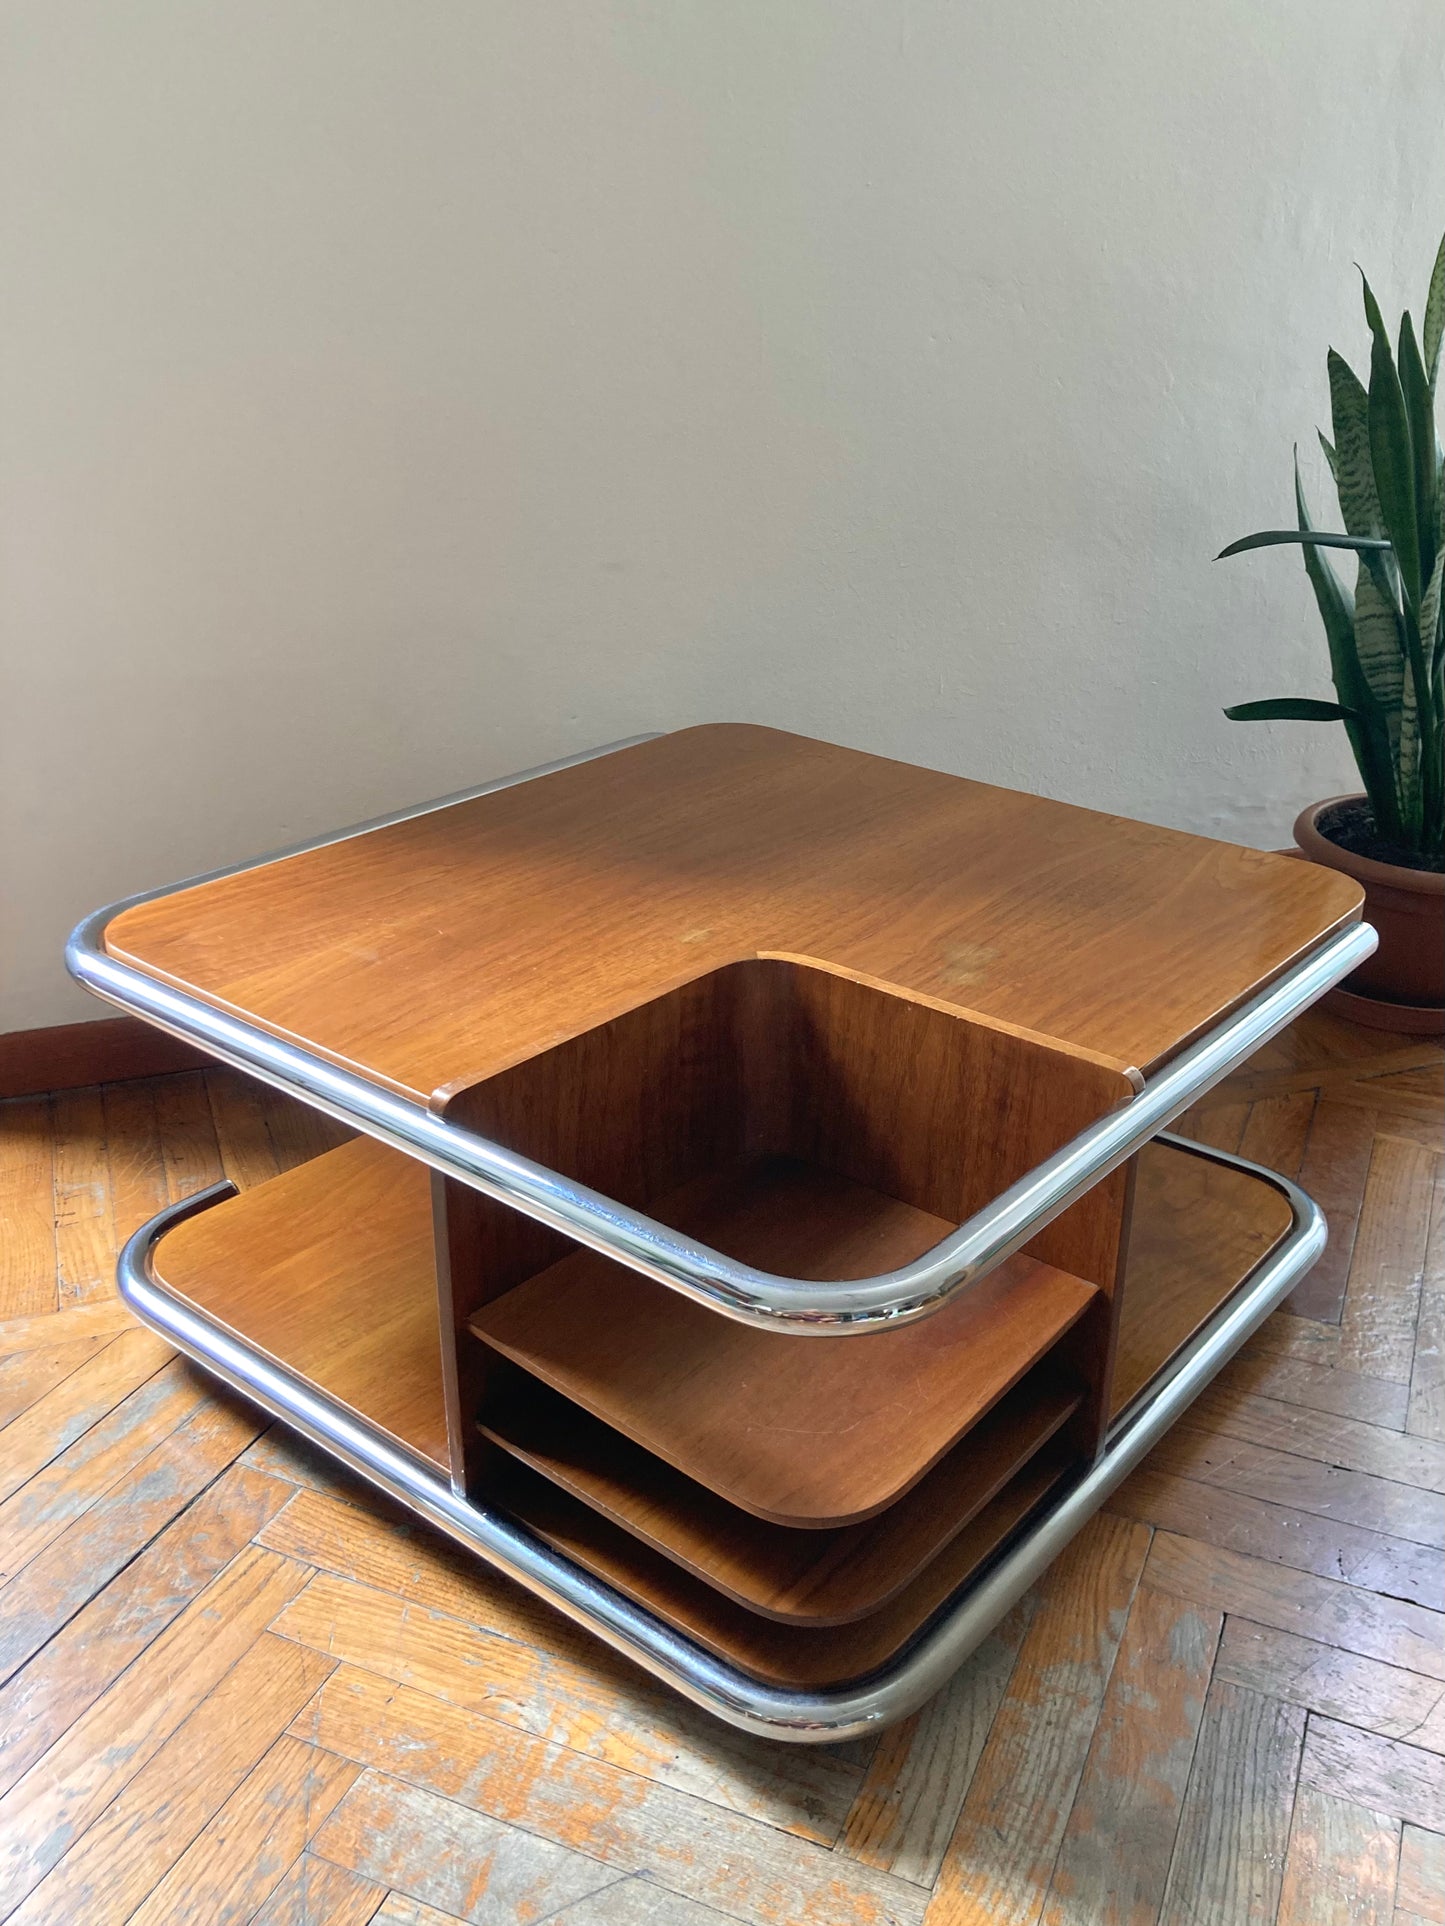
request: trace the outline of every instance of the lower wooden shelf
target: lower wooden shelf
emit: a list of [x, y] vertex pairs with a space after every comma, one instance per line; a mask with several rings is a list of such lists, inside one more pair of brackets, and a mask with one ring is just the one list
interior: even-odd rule
[[[1082, 1462], [1065, 1428], [1080, 1399], [1053, 1347], [1096, 1296], [1092, 1286], [1030, 1259], [1013, 1258], [928, 1321], [860, 1339], [786, 1338], [728, 1321], [589, 1252], [579, 1251], [484, 1308], [473, 1327], [495, 1353], [479, 1421], [492, 1442], [477, 1497], [509, 1511], [547, 1542], [754, 1678], [809, 1688], [863, 1676], [896, 1656], [971, 1574], [977, 1573]], [[439, 1326], [429, 1173], [415, 1161], [362, 1137], [173, 1227], [154, 1252], [156, 1282], [255, 1350], [305, 1379], [422, 1460], [447, 1473], [452, 1462], [443, 1390], [444, 1336]], [[1121, 1291], [1113, 1408], [1125, 1407], [1290, 1229], [1290, 1204], [1272, 1184], [1169, 1145], [1140, 1153], [1132, 1230]], [[793, 1162], [734, 1167], [668, 1202], [672, 1221], [770, 1268], [882, 1269], [934, 1244], [948, 1226], [891, 1199]]]
[[648, 1608], [705, 1648], [762, 1681], [783, 1686], [823, 1687], [862, 1677], [895, 1657], [925, 1626], [956, 1590], [997, 1555], [1079, 1462], [1057, 1438], [1046, 1445], [910, 1584], [878, 1612], [846, 1625], [814, 1629], [780, 1623], [743, 1608], [679, 1568], [522, 1463], [500, 1456], [488, 1478], [487, 1499], [505, 1509], [552, 1547]]
[[1292, 1208], [1283, 1193], [1266, 1181], [1171, 1145], [1149, 1144], [1138, 1155], [1133, 1215], [1120, 1290], [1119, 1324], [1110, 1416], [1117, 1416], [1242, 1283], [1292, 1227]]
[[177, 1224], [158, 1244], [155, 1261], [157, 1281], [241, 1339], [301, 1376], [446, 1474], [450, 1466], [427, 1168], [408, 1157], [363, 1136]]
[[[927, 1320], [867, 1336], [820, 1338], [781, 1335], [733, 1321], [592, 1251], [579, 1250], [484, 1306], [470, 1327], [489, 1347], [734, 1506], [774, 1523], [807, 1529], [855, 1524], [893, 1505], [1066, 1333], [1098, 1293], [1093, 1285], [1028, 1257], [1014, 1256]], [[655, 1213], [675, 1226], [755, 1265], [805, 1274], [867, 1275], [928, 1250], [954, 1227], [878, 1192], [791, 1159], [766, 1158], [728, 1167], [662, 1200]]]
[[867, 1522], [822, 1532], [775, 1525], [744, 1513], [547, 1388], [515, 1371], [490, 1388], [483, 1434], [504, 1450], [673, 1562], [751, 1611], [785, 1622], [835, 1626], [867, 1616], [898, 1596], [1075, 1413], [1082, 1399], [1077, 1387], [1040, 1367], [1012, 1391], [898, 1503]]

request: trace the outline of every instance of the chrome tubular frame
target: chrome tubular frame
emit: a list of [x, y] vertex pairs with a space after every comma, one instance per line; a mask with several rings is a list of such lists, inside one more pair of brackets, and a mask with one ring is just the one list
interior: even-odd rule
[[[1083, 1131], [917, 1260], [866, 1279], [823, 1282], [774, 1275], [731, 1258], [561, 1174], [443, 1119], [420, 1104], [108, 955], [103, 944], [106, 924], [123, 909], [253, 866], [247, 863], [113, 904], [83, 921], [71, 936], [65, 957], [73, 976], [96, 994], [278, 1088], [725, 1316], [781, 1332], [820, 1336], [858, 1335], [926, 1316], [1003, 1261], [1372, 953], [1378, 938], [1365, 922], [1340, 929], [1147, 1081], [1132, 1100]], [[387, 826], [649, 740], [641, 735], [278, 852], [286, 857]]]
[[223, 1183], [162, 1211], [131, 1238], [119, 1261], [120, 1294], [140, 1318], [180, 1350], [474, 1553], [691, 1700], [733, 1726], [776, 1740], [820, 1743], [869, 1734], [915, 1710], [939, 1689], [1317, 1258], [1326, 1240], [1319, 1208], [1288, 1180], [1235, 1156], [1165, 1136], [1175, 1147], [1267, 1180], [1289, 1200], [1293, 1226], [1116, 1426], [1102, 1454], [1070, 1488], [1038, 1514], [986, 1570], [963, 1587], [905, 1652], [884, 1669], [855, 1683], [813, 1692], [769, 1687], [713, 1656], [553, 1550], [503, 1513], [467, 1502], [432, 1468], [316, 1389], [169, 1292], [154, 1276], [154, 1247], [172, 1226], [233, 1194]]

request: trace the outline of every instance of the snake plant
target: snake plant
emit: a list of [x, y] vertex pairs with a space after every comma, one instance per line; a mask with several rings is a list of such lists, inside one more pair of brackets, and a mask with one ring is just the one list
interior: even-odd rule
[[[1332, 347], [1327, 358], [1334, 442], [1319, 436], [1335, 482], [1344, 533], [1320, 532], [1311, 522], [1295, 457], [1296, 529], [1259, 532], [1229, 545], [1222, 556], [1279, 544], [1299, 544], [1325, 629], [1337, 702], [1291, 697], [1244, 703], [1224, 710], [1233, 721], [1293, 719], [1344, 723], [1380, 839], [1432, 869], [1445, 849], [1445, 608], [1442, 604], [1442, 572], [1445, 568], [1445, 491], [1434, 413], [1445, 313], [1445, 242], [1443, 237], [1430, 281], [1420, 342], [1408, 311], [1402, 317], [1394, 353], [1368, 280], [1362, 288], [1372, 346], [1367, 388]], [[1352, 550], [1358, 558], [1353, 596], [1322, 550]]]

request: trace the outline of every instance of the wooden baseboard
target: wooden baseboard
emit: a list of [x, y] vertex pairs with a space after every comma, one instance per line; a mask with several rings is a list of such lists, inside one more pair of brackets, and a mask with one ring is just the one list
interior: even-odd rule
[[203, 1053], [134, 1018], [125, 1016], [0, 1034], [0, 1098], [26, 1096], [98, 1083], [134, 1079], [199, 1068], [210, 1061]]

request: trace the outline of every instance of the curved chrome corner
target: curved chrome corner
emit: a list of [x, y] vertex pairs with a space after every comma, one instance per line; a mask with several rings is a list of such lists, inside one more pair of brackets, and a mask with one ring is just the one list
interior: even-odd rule
[[[241, 865], [112, 905], [84, 920], [70, 937], [65, 959], [74, 977], [97, 995], [563, 1234], [726, 1316], [780, 1332], [821, 1337], [855, 1335], [925, 1317], [1001, 1263], [1372, 953], [1378, 942], [1373, 928], [1361, 922], [1338, 932], [1154, 1076], [1129, 1102], [1084, 1130], [922, 1256], [896, 1269], [859, 1280], [817, 1281], [765, 1272], [698, 1242], [605, 1195], [444, 1119], [367, 1079], [107, 955], [104, 926], [122, 909], [250, 866]], [[579, 755], [281, 852], [295, 854], [553, 772], [649, 739], [645, 735]]]
[[941, 1687], [1317, 1258], [1325, 1243], [1325, 1223], [1317, 1206], [1294, 1184], [1238, 1157], [1168, 1137], [1179, 1148], [1266, 1179], [1288, 1197], [1292, 1228], [1252, 1275], [1147, 1391], [1082, 1478], [1025, 1530], [991, 1567], [945, 1606], [918, 1640], [889, 1666], [869, 1678], [823, 1691], [790, 1691], [767, 1686], [711, 1655], [547, 1546], [506, 1515], [458, 1498], [443, 1479], [317, 1389], [172, 1296], [154, 1277], [154, 1246], [174, 1224], [230, 1194], [225, 1184], [162, 1211], [132, 1236], [118, 1261], [121, 1294], [142, 1320], [211, 1373], [294, 1428], [371, 1483], [680, 1693], [732, 1726], [776, 1740], [816, 1744], [870, 1734], [915, 1710]]

